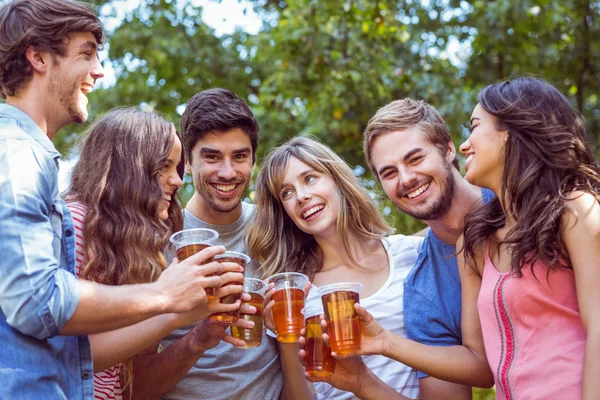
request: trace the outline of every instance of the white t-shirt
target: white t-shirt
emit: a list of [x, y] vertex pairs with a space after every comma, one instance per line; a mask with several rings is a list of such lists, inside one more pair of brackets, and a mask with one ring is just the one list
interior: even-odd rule
[[[395, 334], [406, 337], [406, 332], [403, 315], [403, 301], [404, 281], [416, 261], [423, 238], [394, 235], [382, 241], [387, 251], [390, 266], [388, 278], [382, 287], [375, 293], [368, 297], [360, 299], [360, 303], [384, 328]], [[376, 355], [372, 356], [363, 356], [363, 360], [368, 368], [388, 385], [405, 396], [414, 399], [419, 397], [419, 387], [417, 371], [405, 365], [383, 356]], [[340, 390], [324, 382], [314, 383], [317, 399], [339, 400], [346, 399], [359, 399], [352, 393]], [[314, 284], [310, 290], [306, 301], [307, 305], [321, 301], [317, 288]]]

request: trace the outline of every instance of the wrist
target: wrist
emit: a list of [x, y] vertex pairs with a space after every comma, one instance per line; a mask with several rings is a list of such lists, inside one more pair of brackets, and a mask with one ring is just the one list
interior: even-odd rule
[[355, 394], [359, 398], [363, 398], [369, 391], [369, 387], [368, 382], [371, 377], [372, 371], [368, 368], [364, 367], [363, 370], [356, 374], [356, 379], [354, 379], [349, 391]]
[[391, 337], [392, 333], [388, 330], [384, 330], [383, 332], [382, 339], [382, 350], [381, 355], [382, 355], [389, 358], [389, 352]]

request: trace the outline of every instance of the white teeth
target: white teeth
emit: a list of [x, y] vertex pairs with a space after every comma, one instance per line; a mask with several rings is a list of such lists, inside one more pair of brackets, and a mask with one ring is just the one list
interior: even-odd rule
[[472, 153], [471, 155], [468, 156], [466, 160], [466, 163], [469, 163], [473, 157]]
[[416, 197], [418, 196], [426, 190], [430, 185], [430, 183], [428, 183], [421, 186], [415, 190], [407, 194], [407, 197], [411, 199]]
[[324, 205], [318, 205], [311, 208], [301, 215], [305, 219], [307, 218], [318, 211], [322, 210], [324, 207]]
[[214, 187], [220, 191], [227, 192], [234, 190], [236, 188], [236, 184], [231, 184], [233, 185], [214, 185]]

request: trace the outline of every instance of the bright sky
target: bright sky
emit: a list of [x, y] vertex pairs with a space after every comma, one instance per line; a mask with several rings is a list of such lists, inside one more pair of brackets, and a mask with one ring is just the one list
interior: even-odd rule
[[[202, 17], [203, 21], [214, 29], [217, 36], [233, 33], [236, 27], [240, 27], [250, 33], [257, 33], [261, 26], [262, 22], [258, 16], [253, 10], [251, 4], [244, 0], [191, 0], [192, 4], [203, 8]], [[116, 18], [103, 18], [103, 22], [109, 36], [111, 31], [118, 27], [125, 16], [132, 11], [140, 4], [140, 0], [116, 0], [106, 5], [101, 11], [102, 15], [110, 12], [114, 6], [117, 16]], [[105, 77], [101, 80], [101, 84], [104, 88], [115, 84], [116, 77], [108, 56], [108, 52], [106, 49], [100, 56], [102, 62], [105, 68]]]

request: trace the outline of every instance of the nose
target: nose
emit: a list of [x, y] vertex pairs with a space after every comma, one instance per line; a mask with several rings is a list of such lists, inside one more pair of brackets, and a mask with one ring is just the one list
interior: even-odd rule
[[308, 192], [304, 190], [300, 189], [296, 191], [297, 198], [297, 202], [300, 204], [305, 203], [303, 202], [309, 201], [312, 197], [312, 195]]
[[93, 62], [90, 74], [95, 81], [104, 77], [104, 69], [102, 65], [99, 60], [98, 56], [96, 56]]
[[398, 181], [401, 187], [408, 188], [412, 187], [417, 181], [417, 177], [413, 170], [410, 168], [400, 168], [399, 171], [398, 177]]
[[220, 167], [217, 174], [219, 178], [226, 180], [231, 180], [235, 178], [236, 176], [236, 172], [231, 162], [231, 160], [227, 159], [225, 159], [222, 164], [221, 169]]
[[175, 173], [170, 176], [168, 180], [168, 183], [171, 187], [178, 188], [182, 186], [183, 182], [179, 174]]
[[461, 144], [459, 148], [460, 152], [464, 154], [469, 151], [470, 147], [470, 143], [468, 138], [466, 141]]

